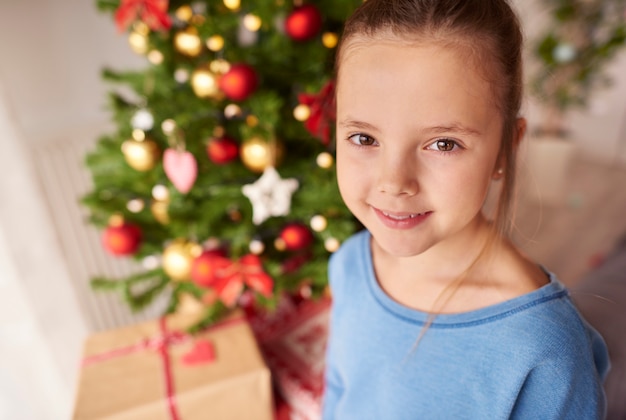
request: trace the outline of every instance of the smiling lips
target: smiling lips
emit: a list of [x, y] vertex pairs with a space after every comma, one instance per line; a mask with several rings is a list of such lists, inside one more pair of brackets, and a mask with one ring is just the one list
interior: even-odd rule
[[400, 213], [388, 212], [372, 207], [375, 213], [385, 226], [394, 229], [410, 229], [422, 223], [432, 212], [431, 210], [423, 213]]

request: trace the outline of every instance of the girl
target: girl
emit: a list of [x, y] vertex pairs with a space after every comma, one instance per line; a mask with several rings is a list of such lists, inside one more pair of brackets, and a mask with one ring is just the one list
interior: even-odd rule
[[[333, 300], [324, 409], [324, 419], [602, 419], [605, 407], [602, 381], [608, 369], [608, 354], [602, 338], [582, 320], [558, 279], [527, 259], [505, 238], [505, 225], [514, 182], [516, 152], [527, 125], [518, 115], [522, 96], [521, 32], [517, 18], [505, 0], [367, 0], [347, 22], [337, 59], [337, 169], [340, 191], [347, 206], [367, 229], [347, 241], [331, 260], [329, 271]], [[493, 224], [482, 210], [492, 180], [502, 184]]]

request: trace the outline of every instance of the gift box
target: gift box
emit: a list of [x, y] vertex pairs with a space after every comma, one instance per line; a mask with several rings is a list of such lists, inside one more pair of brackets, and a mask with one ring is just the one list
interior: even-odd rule
[[190, 323], [187, 316], [170, 316], [154, 321], [92, 335], [86, 340], [73, 419], [121, 419], [177, 420], [214, 419], [270, 420], [274, 418], [271, 377], [245, 316], [237, 312], [194, 336], [185, 332]]
[[331, 302], [329, 297], [314, 301], [308, 300], [297, 302], [288, 298], [282, 300], [274, 313], [256, 312], [249, 318], [267, 364], [271, 370], [274, 381], [281, 398], [289, 407], [291, 420], [320, 420], [324, 385], [325, 355], [328, 334], [329, 312]]

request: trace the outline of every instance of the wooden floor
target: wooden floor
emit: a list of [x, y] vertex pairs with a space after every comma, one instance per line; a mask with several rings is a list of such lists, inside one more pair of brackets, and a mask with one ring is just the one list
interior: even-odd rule
[[569, 286], [573, 285], [590, 270], [602, 255], [611, 250], [616, 241], [626, 234], [626, 166], [603, 164], [576, 157], [569, 169], [569, 174], [564, 190], [563, 199], [557, 204], [546, 203], [530, 197], [528, 190], [532, 187], [522, 179], [517, 207], [516, 228], [513, 237], [516, 244], [532, 258], [557, 274], [562, 281]]

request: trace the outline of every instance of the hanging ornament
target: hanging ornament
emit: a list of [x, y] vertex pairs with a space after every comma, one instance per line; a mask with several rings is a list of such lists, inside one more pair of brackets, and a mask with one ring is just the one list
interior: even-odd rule
[[221, 50], [224, 46], [224, 42], [225, 42], [223, 37], [219, 35], [213, 35], [207, 39], [206, 44], [207, 48], [211, 51], [216, 52]]
[[178, 191], [184, 194], [188, 193], [191, 189], [197, 177], [197, 163], [193, 154], [187, 151], [173, 148], [169, 148], [165, 150], [163, 157], [163, 167], [166, 175]]
[[139, 20], [153, 30], [158, 31], [163, 31], [168, 30], [171, 26], [171, 20], [167, 14], [168, 8], [168, 0], [122, 0], [115, 14], [115, 20], [119, 31], [122, 32], [132, 23]]
[[306, 41], [315, 37], [319, 32], [322, 26], [322, 17], [317, 7], [311, 4], [307, 4], [296, 8], [287, 16], [285, 23], [285, 30], [289, 37], [296, 41]]
[[339, 39], [337, 34], [332, 32], [325, 32], [322, 36], [322, 43], [326, 48], [331, 49], [335, 48], [337, 46]]
[[175, 17], [182, 22], [189, 22], [189, 21], [192, 17], [194, 13], [192, 8], [188, 5], [183, 5], [176, 9], [175, 13]]
[[331, 80], [324, 85], [318, 94], [302, 94], [298, 95], [298, 99], [301, 104], [309, 107], [309, 115], [304, 124], [306, 129], [314, 136], [320, 139], [324, 145], [329, 145], [331, 137], [331, 128], [336, 117], [334, 82]]
[[255, 183], [244, 185], [242, 189], [243, 194], [251, 201], [253, 209], [253, 224], [259, 225], [270, 217], [275, 216], [285, 216], [289, 214], [290, 210], [292, 194], [298, 189], [299, 182], [294, 178], [286, 179], [282, 179], [274, 167], [270, 167], [266, 168], [263, 174]]
[[258, 239], [255, 239], [251, 241], [249, 245], [249, 249], [252, 254], [258, 255], [262, 254], [265, 250], [265, 245], [262, 241]]
[[156, 164], [159, 158], [160, 150], [157, 144], [152, 140], [145, 138], [137, 140], [141, 138], [135, 133], [136, 138], [127, 140], [123, 143], [121, 149], [127, 163], [134, 169], [141, 172], [147, 171], [153, 168]]
[[279, 236], [283, 241], [287, 250], [295, 251], [296, 250], [300, 250], [309, 247], [313, 241], [313, 236], [310, 230], [305, 225], [298, 223], [292, 223], [285, 226], [281, 231]]
[[112, 217], [107, 228], [103, 231], [102, 242], [105, 250], [116, 256], [125, 256], [134, 254], [138, 249], [140, 245], [142, 236], [140, 228], [136, 225], [124, 221], [122, 217], [116, 216], [118, 217]]
[[259, 137], [252, 137], [242, 144], [240, 153], [242, 161], [247, 168], [254, 172], [260, 173], [270, 166], [275, 166], [279, 164], [284, 153], [282, 145], [276, 141], [269, 142]]
[[223, 0], [224, 5], [229, 9], [233, 11], [237, 11], [240, 7], [241, 1], [239, 0]]
[[199, 98], [217, 98], [221, 95], [218, 85], [217, 75], [211, 71], [207, 66], [203, 66], [194, 70], [191, 76], [191, 85], [194, 92]]
[[211, 139], [207, 145], [207, 154], [212, 162], [221, 165], [226, 164], [236, 159], [239, 155], [239, 148], [237, 143], [231, 138], [227, 136], [223, 136], [221, 137]]
[[202, 287], [211, 287], [218, 278], [218, 271], [223, 269], [230, 265], [230, 260], [226, 259], [224, 253], [220, 250], [215, 249], [213, 250], [205, 250], [197, 257], [192, 261], [190, 276], [193, 282]]
[[150, 209], [153, 216], [160, 224], [165, 225], [169, 224], [170, 220], [168, 208], [169, 208], [169, 201], [156, 201], [156, 200], [151, 203]]
[[229, 99], [240, 101], [247, 99], [256, 89], [258, 85], [258, 78], [254, 68], [246, 64], [240, 63], [231, 66], [228, 72], [227, 72], [220, 78], [219, 83], [220, 88]]
[[174, 38], [174, 45], [177, 51], [183, 54], [191, 57], [195, 57], [199, 55], [202, 51], [203, 46], [197, 30], [195, 27], [189, 27], [184, 30], [177, 32]]
[[175, 281], [179, 281], [188, 280], [190, 277], [192, 262], [202, 251], [200, 245], [196, 243], [182, 239], [177, 239], [164, 248], [162, 259], [163, 268], [166, 274]]
[[220, 299], [226, 306], [231, 307], [235, 304], [241, 295], [245, 285], [267, 297], [271, 297], [274, 281], [264, 270], [260, 258], [256, 255], [248, 253], [235, 262], [223, 257], [221, 262], [217, 263], [220, 267], [216, 272], [216, 279], [212, 285]]
[[129, 35], [128, 40], [129, 45], [132, 51], [139, 55], [143, 55], [147, 53], [149, 49], [149, 40], [147, 35], [136, 31], [132, 31]]

